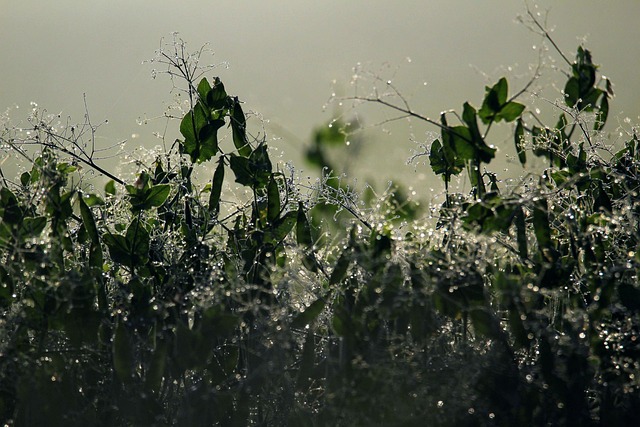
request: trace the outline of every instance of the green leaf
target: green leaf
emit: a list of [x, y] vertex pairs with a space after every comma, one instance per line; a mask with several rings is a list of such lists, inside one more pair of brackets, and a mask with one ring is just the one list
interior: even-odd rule
[[286, 236], [290, 233], [297, 221], [297, 212], [293, 211], [289, 211], [283, 216], [278, 218], [267, 231], [265, 235], [265, 243], [270, 241], [276, 244], [278, 244], [282, 242]]
[[160, 184], [154, 186], [150, 188], [146, 197], [146, 203], [153, 207], [158, 207], [162, 205], [170, 194], [170, 184]]
[[297, 213], [297, 220], [296, 233], [297, 243], [306, 249], [311, 249], [313, 245], [313, 241], [311, 233], [311, 229], [305, 213], [303, 202], [299, 202], [299, 205]]
[[[190, 157], [192, 162], [201, 161], [201, 145], [202, 143], [200, 139], [202, 129], [207, 125], [209, 115], [205, 110], [202, 103], [198, 102], [183, 118], [180, 125], [180, 131], [184, 138], [183, 152], [191, 156]], [[206, 131], [203, 136], [210, 137], [210, 131]], [[209, 139], [208, 144], [212, 143]]]
[[118, 321], [115, 329], [112, 348], [114, 369], [118, 377], [123, 383], [127, 384], [132, 381], [134, 374], [134, 356], [131, 339], [130, 339], [128, 331], [122, 321]]
[[618, 295], [622, 304], [628, 309], [634, 311], [640, 311], [640, 291], [636, 287], [628, 283], [624, 283], [618, 286]]
[[534, 230], [539, 248], [542, 250], [551, 248], [551, 230], [548, 215], [547, 199], [542, 198], [536, 202], [536, 205], [533, 210], [533, 222]]
[[235, 181], [240, 184], [246, 186], [252, 186], [254, 177], [251, 169], [249, 159], [245, 157], [241, 157], [231, 153], [229, 161], [230, 161], [230, 167], [235, 175]]
[[302, 261], [304, 266], [310, 271], [315, 272], [318, 270], [318, 264], [313, 251], [313, 242], [310, 225], [305, 214], [302, 202], [299, 202], [299, 206], [297, 214], [296, 236], [297, 242], [303, 249], [304, 253]]
[[145, 376], [145, 386], [153, 392], [159, 392], [165, 372], [168, 350], [168, 345], [166, 341], [161, 339], [157, 343], [156, 347], [153, 351], [151, 362]]
[[579, 99], [580, 95], [580, 87], [578, 79], [575, 77], [570, 77], [567, 82], [564, 89], [565, 100], [566, 106], [572, 107], [576, 105]]
[[24, 219], [20, 226], [19, 234], [23, 237], [35, 237], [40, 235], [46, 226], [47, 220], [45, 216], [39, 216], [37, 217], [28, 217]]
[[212, 89], [207, 94], [206, 99], [206, 103], [211, 109], [216, 110], [221, 110], [227, 106], [228, 96], [226, 92], [223, 84], [217, 76], [214, 80], [214, 85]]
[[316, 351], [315, 352], [316, 342], [316, 335], [313, 330], [309, 329], [307, 332], [305, 342], [304, 342], [302, 354], [296, 382], [296, 388], [304, 392], [309, 385], [312, 377], [315, 363]]
[[279, 217], [281, 208], [280, 203], [280, 197], [279, 188], [277, 182], [272, 174], [267, 189], [267, 220], [271, 222], [275, 221]]
[[20, 177], [20, 181], [22, 185], [26, 187], [31, 181], [31, 174], [28, 172], [23, 172]]
[[224, 162], [222, 157], [218, 160], [218, 165], [214, 173], [213, 179], [211, 187], [211, 192], [209, 200], [209, 211], [211, 215], [215, 217], [218, 215], [220, 208], [220, 200], [223, 182], [224, 180]]
[[499, 114], [496, 119], [497, 122], [503, 119], [507, 122], [510, 122], [520, 117], [525, 108], [526, 107], [522, 104], [512, 101], [502, 106]]
[[594, 126], [594, 130], [598, 131], [602, 130], [608, 118], [609, 111], [608, 94], [604, 93], [601, 98], [599, 108], [598, 106], [598, 111], [596, 115], [596, 120]]
[[105, 185], [105, 192], [106, 194], [115, 195], [116, 193], [116, 189], [114, 180], [109, 180]]
[[351, 260], [351, 250], [348, 248], [343, 251], [338, 259], [330, 277], [329, 284], [331, 286], [340, 283], [345, 277], [349, 267]]
[[475, 159], [477, 150], [472, 141], [471, 131], [465, 126], [456, 126], [448, 129], [449, 138], [452, 142], [452, 146], [457, 157], [466, 162], [470, 160]]
[[104, 244], [108, 247], [110, 256], [114, 262], [127, 265], [129, 264], [129, 250], [126, 238], [124, 236], [117, 234], [105, 234], [103, 237]]
[[521, 206], [518, 206], [515, 212], [514, 222], [516, 229], [516, 236], [518, 247], [518, 253], [522, 259], [528, 259], [528, 247], [525, 218], [523, 210]]
[[514, 134], [514, 140], [517, 154], [520, 162], [523, 167], [526, 162], [526, 153], [524, 145], [524, 131], [523, 122], [520, 117], [517, 122], [516, 127]]
[[300, 329], [305, 327], [315, 321], [320, 314], [324, 308], [326, 304], [326, 300], [324, 297], [320, 297], [311, 304], [302, 312], [295, 316], [291, 323], [291, 327], [295, 329]]
[[209, 160], [216, 155], [219, 149], [217, 134], [218, 130], [225, 125], [225, 121], [223, 119], [219, 119], [208, 122], [200, 129], [198, 135], [200, 144], [196, 162], [201, 163]]
[[240, 103], [237, 98], [234, 98], [233, 103], [233, 107], [231, 115], [231, 124], [234, 144], [240, 155], [245, 157], [250, 155], [251, 151], [246, 135], [246, 118], [241, 107]]
[[148, 232], [143, 225], [138, 219], [134, 219], [129, 226], [126, 233], [127, 242], [132, 255], [139, 257], [143, 259], [148, 256], [150, 239]]
[[130, 197], [131, 209], [134, 212], [142, 211], [161, 206], [166, 200], [170, 193], [171, 188], [169, 184], [160, 184], [150, 187], [146, 184], [142, 189], [132, 185], [127, 185], [126, 187]]
[[470, 317], [474, 328], [477, 333], [487, 338], [493, 339], [497, 339], [501, 338], [500, 327], [496, 318], [490, 312], [488, 308], [484, 307], [480, 307], [470, 311]]
[[204, 79], [203, 77], [198, 85], [197, 90], [200, 99], [204, 102], [206, 102], [207, 98], [207, 96], [211, 90], [211, 86], [205, 76]]
[[17, 224], [21, 222], [23, 218], [23, 214], [22, 210], [19, 205], [17, 197], [6, 187], [2, 187], [0, 190], [0, 213], [4, 221], [9, 224]]
[[80, 212], [83, 222], [83, 224], [93, 244], [99, 244], [99, 235], [93, 215], [82, 194], [80, 194], [78, 199], [80, 208]]
[[508, 86], [507, 80], [503, 77], [492, 87], [486, 87], [486, 94], [478, 114], [485, 125], [493, 121], [499, 121], [499, 118], [496, 117], [499, 113], [507, 100]]

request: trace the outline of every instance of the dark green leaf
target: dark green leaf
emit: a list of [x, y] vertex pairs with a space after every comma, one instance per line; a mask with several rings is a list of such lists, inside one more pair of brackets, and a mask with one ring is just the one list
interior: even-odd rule
[[512, 101], [502, 106], [501, 110], [499, 114], [496, 119], [497, 122], [503, 119], [507, 122], [510, 122], [520, 117], [525, 108], [526, 107], [522, 104]]
[[306, 249], [311, 249], [313, 245], [313, 241], [311, 233], [311, 229], [305, 213], [303, 202], [299, 202], [299, 205], [297, 215], [297, 220], [296, 233], [297, 243]]
[[310, 383], [315, 363], [315, 357], [316, 337], [314, 332], [310, 328], [307, 332], [305, 341], [303, 347], [302, 355], [300, 362], [296, 384], [297, 389], [304, 391]]
[[527, 239], [526, 226], [524, 214], [522, 207], [518, 206], [515, 213], [514, 221], [516, 229], [516, 237], [518, 245], [518, 253], [522, 259], [528, 259], [528, 244]]
[[351, 260], [351, 249], [347, 249], [343, 251], [338, 259], [330, 277], [329, 284], [331, 286], [340, 283], [345, 277], [349, 267]]
[[516, 127], [514, 134], [514, 139], [516, 150], [520, 163], [524, 166], [526, 162], [526, 153], [524, 145], [524, 131], [523, 122], [520, 117], [517, 122]]
[[240, 155], [245, 157], [250, 155], [251, 151], [246, 135], [246, 118], [241, 107], [240, 103], [236, 97], [233, 102], [233, 106], [231, 118], [231, 124], [234, 144]]
[[228, 96], [226, 92], [223, 84], [217, 76], [214, 80], [214, 85], [212, 89], [208, 93], [206, 99], [206, 103], [211, 109], [216, 110], [220, 110], [226, 107]]
[[224, 126], [225, 123], [223, 119], [210, 121], [200, 129], [198, 135], [200, 144], [198, 154], [196, 160], [199, 163], [207, 161], [217, 154], [218, 150], [218, 142], [217, 133], [220, 128]]
[[23, 215], [22, 209], [19, 206], [17, 197], [6, 187], [2, 187], [0, 190], [0, 213], [4, 221], [9, 224], [17, 224], [22, 221]]
[[500, 327], [497, 319], [490, 312], [488, 308], [482, 307], [471, 310], [470, 316], [474, 329], [477, 333], [487, 338], [493, 339], [497, 339], [501, 338]]
[[30, 183], [31, 179], [31, 174], [28, 172], [23, 172], [20, 177], [20, 181], [23, 186], [26, 186]]
[[116, 193], [116, 189], [114, 180], [109, 180], [105, 185], [105, 193], [112, 195], [115, 195]]
[[219, 212], [220, 208], [220, 200], [223, 182], [224, 180], [224, 162], [222, 156], [218, 163], [218, 165], [214, 173], [209, 201], [209, 211], [212, 216], [217, 216]]
[[608, 117], [609, 111], [608, 94], [603, 94], [598, 108], [598, 112], [596, 115], [596, 120], [594, 126], [594, 130], [598, 131], [602, 129], [606, 123]]
[[122, 382], [126, 384], [130, 383], [132, 381], [134, 373], [134, 354], [130, 337], [126, 328], [122, 321], [117, 322], [113, 339], [113, 361], [115, 373]]
[[204, 102], [206, 102], [208, 93], [211, 91], [211, 86], [205, 76], [204, 79], [203, 77], [198, 85], [197, 90], [200, 99]]
[[230, 167], [235, 175], [235, 181], [242, 185], [248, 186], [252, 185], [254, 181], [253, 172], [250, 168], [250, 164], [249, 159], [245, 157], [241, 157], [231, 153], [230, 158]]
[[580, 95], [580, 88], [578, 79], [575, 77], [571, 77], [567, 82], [564, 89], [565, 103], [570, 107], [575, 106], [579, 99]]
[[271, 227], [265, 235], [265, 241], [271, 241], [276, 244], [281, 243], [284, 238], [290, 233], [297, 221], [297, 212], [293, 211], [289, 211], [283, 216], [274, 221]]
[[84, 198], [81, 194], [78, 199], [80, 208], [80, 212], [83, 222], [83, 224], [93, 244], [99, 245], [99, 235], [93, 215], [89, 207], [86, 203]]
[[320, 314], [324, 308], [326, 304], [326, 298], [320, 297], [306, 308], [304, 311], [295, 316], [291, 323], [291, 327], [296, 329], [300, 329], [305, 327], [315, 321]]
[[279, 217], [280, 213], [280, 197], [279, 188], [277, 182], [272, 174], [267, 189], [267, 219], [269, 222], [273, 222]]
[[533, 222], [534, 230], [539, 248], [542, 250], [551, 248], [551, 229], [549, 223], [547, 201], [543, 198], [542, 198], [536, 202], [536, 205], [533, 210]]
[[37, 217], [28, 217], [24, 219], [20, 226], [20, 230], [19, 232], [22, 237], [35, 237], [39, 235], [44, 229], [47, 223], [47, 220], [45, 216], [39, 216]]
[[634, 311], [640, 311], [640, 291], [636, 287], [631, 284], [624, 283], [618, 286], [618, 293], [621, 303], [628, 309]]
[[105, 234], [102, 239], [109, 249], [109, 253], [113, 261], [120, 264], [129, 265], [130, 261], [130, 252], [126, 238], [124, 236], [117, 234]]
[[159, 392], [165, 372], [166, 360], [167, 362], [168, 345], [165, 340], [159, 340], [153, 352], [151, 362], [147, 371], [146, 372], [145, 385], [151, 392]]
[[147, 201], [151, 206], [156, 207], [161, 206], [165, 201], [169, 195], [170, 191], [170, 184], [160, 184], [152, 187], [151, 188], [147, 197]]

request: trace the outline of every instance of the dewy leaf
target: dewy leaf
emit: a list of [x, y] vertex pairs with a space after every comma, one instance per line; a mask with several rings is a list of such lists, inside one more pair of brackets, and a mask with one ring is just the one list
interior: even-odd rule
[[291, 325], [292, 328], [299, 329], [303, 328], [312, 323], [320, 314], [324, 308], [326, 304], [326, 298], [320, 297], [307, 307], [304, 311], [300, 313], [292, 320]]
[[526, 153], [524, 143], [524, 131], [523, 122], [520, 117], [517, 122], [516, 127], [514, 134], [514, 139], [516, 151], [520, 162], [523, 167], [526, 162]]
[[580, 96], [580, 88], [578, 79], [575, 77], [571, 77], [567, 82], [564, 89], [565, 100], [566, 106], [573, 107], [577, 103]]
[[596, 117], [596, 120], [594, 126], [594, 130], [598, 131], [602, 129], [607, 121], [609, 110], [608, 96], [607, 93], [603, 93], [602, 96]]
[[630, 310], [635, 311], [640, 311], [640, 290], [631, 284], [625, 283], [618, 286], [618, 295], [623, 306]]
[[293, 228], [296, 223], [297, 219], [297, 212], [293, 211], [289, 211], [283, 216], [277, 219], [272, 226], [265, 235], [265, 241], [273, 240], [278, 245], [289, 233]]
[[223, 84], [217, 76], [214, 80], [214, 85], [212, 89], [208, 93], [206, 99], [206, 104], [211, 108], [215, 110], [219, 110], [226, 107], [227, 101], [228, 96], [226, 92]]
[[541, 199], [536, 202], [536, 206], [533, 210], [533, 222], [534, 230], [539, 247], [541, 250], [546, 249], [551, 247], [551, 230], [549, 222], [547, 202], [546, 199]]
[[143, 225], [138, 219], [134, 219], [129, 226], [126, 233], [127, 242], [132, 256], [144, 259], [148, 256], [150, 240], [148, 232]]
[[466, 162], [470, 160], [475, 159], [477, 151], [476, 148], [472, 142], [472, 138], [470, 130], [465, 126], [456, 126], [451, 128], [449, 133], [456, 156]]
[[22, 237], [34, 237], [40, 235], [46, 226], [47, 220], [45, 216], [40, 216], [36, 217], [29, 217], [25, 218], [20, 226], [20, 230], [19, 232]]
[[274, 221], [279, 217], [280, 211], [280, 197], [279, 188], [277, 182], [272, 174], [267, 189], [267, 219], [270, 223]]
[[503, 77], [492, 87], [486, 87], [486, 94], [479, 112], [477, 112], [484, 124], [487, 124], [492, 121], [497, 120], [496, 117], [499, 113], [507, 100], [508, 86], [507, 80]]
[[249, 186], [253, 185], [253, 174], [250, 168], [249, 163], [249, 159], [245, 157], [241, 157], [231, 153], [229, 161], [230, 161], [230, 167], [236, 176], [235, 181], [242, 185]]
[[504, 119], [506, 122], [510, 122], [520, 117], [525, 108], [526, 107], [522, 104], [512, 101], [502, 106], [501, 110], [496, 119], [496, 121], [500, 121], [500, 119]]
[[477, 116], [475, 108], [471, 106], [468, 102], [465, 102], [463, 106], [463, 112], [462, 119], [469, 129], [469, 130], [474, 141], [481, 141], [482, 139], [481, 135], [478, 128], [477, 121]]
[[220, 201], [222, 186], [224, 179], [224, 162], [222, 156], [219, 160], [218, 165], [214, 173], [209, 201], [209, 211], [212, 216], [216, 216], [219, 212], [220, 206]]
[[208, 115], [205, 111], [202, 103], [198, 102], [193, 109], [186, 113], [180, 124], [180, 133], [185, 137], [184, 146], [184, 152], [190, 156], [192, 162], [198, 161], [201, 142], [199, 138], [201, 130], [207, 123], [208, 119]]
[[80, 208], [80, 212], [83, 222], [83, 224], [91, 240], [92, 244], [99, 245], [99, 235], [93, 215], [90, 209], [81, 194], [80, 194], [78, 199]]
[[170, 184], [160, 184], [152, 187], [147, 191], [145, 203], [150, 207], [158, 207], [162, 205], [170, 194]]
[[200, 99], [204, 102], [206, 102], [209, 91], [211, 91], [211, 87], [206, 77], [203, 77], [199, 84], [198, 83], [197, 91]]
[[432, 144], [430, 149], [429, 158], [431, 167], [433, 171], [436, 175], [443, 174], [447, 175], [448, 169], [448, 165], [444, 153], [442, 145], [437, 138]]
[[125, 326], [122, 321], [118, 321], [115, 330], [113, 341], [113, 361], [115, 373], [123, 383], [129, 383], [132, 379], [134, 371], [134, 358], [131, 340]]
[[240, 155], [245, 157], [250, 155], [251, 151], [246, 135], [246, 118], [241, 107], [240, 103], [237, 98], [234, 98], [231, 119], [231, 124], [234, 144]]
[[309, 249], [313, 246], [313, 242], [311, 234], [311, 229], [308, 221], [304, 211], [304, 206], [302, 202], [299, 202], [297, 217], [297, 221], [296, 232], [297, 243], [307, 249]]
[[343, 251], [337, 261], [334, 269], [330, 277], [329, 284], [331, 286], [340, 283], [345, 277], [349, 267], [351, 259], [351, 252], [350, 248]]
[[114, 180], [111, 180], [105, 184], [105, 193], [112, 195], [115, 195], [116, 193], [116, 189]]
[[207, 161], [217, 154], [218, 150], [218, 142], [217, 133], [220, 128], [224, 126], [225, 123], [223, 119], [218, 119], [209, 122], [202, 127], [199, 132], [200, 149], [198, 150], [196, 161], [200, 163]]

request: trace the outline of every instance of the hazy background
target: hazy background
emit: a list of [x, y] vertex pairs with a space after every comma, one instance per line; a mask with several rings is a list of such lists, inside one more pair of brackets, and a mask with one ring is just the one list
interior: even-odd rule
[[[486, 85], [507, 74], [514, 90], [530, 77], [529, 65], [537, 63], [541, 38], [516, 21], [516, 15], [525, 13], [525, 2], [513, 0], [332, 0], [314, 1], [292, 0], [192, 0], [174, 1], [152, 0], [0, 0], [0, 111], [10, 107], [14, 122], [27, 116], [31, 100], [47, 110], [81, 122], [84, 112], [83, 93], [94, 123], [107, 119], [110, 123], [100, 129], [98, 142], [106, 147], [126, 138], [131, 149], [141, 145], [152, 147], [160, 142], [152, 133], [165, 131], [165, 120], [151, 120], [140, 126], [137, 119], [159, 117], [173, 101], [167, 76], [150, 77], [155, 64], [141, 63], [154, 57], [163, 37], [168, 41], [176, 30], [193, 51], [208, 41], [215, 55], [204, 62], [227, 63], [208, 74], [221, 76], [229, 93], [240, 96], [248, 109], [262, 114], [264, 125], [254, 118], [249, 123], [254, 134], [263, 126], [280, 154], [305, 169], [300, 159], [313, 127], [330, 120], [337, 104], [323, 108], [332, 94], [351, 95], [355, 92], [350, 83], [356, 63], [364, 71], [376, 73], [398, 85], [415, 110], [435, 118], [444, 109], [459, 109], [466, 99], [479, 106]], [[541, 13], [549, 9], [548, 23], [558, 44], [572, 60], [578, 43], [584, 41], [617, 89], [610, 118], [630, 118], [635, 124], [640, 114], [638, 72], [640, 53], [640, 3], [636, 0], [565, 0], [537, 2]], [[365, 124], [370, 125], [357, 173], [380, 180], [397, 176], [414, 184], [434, 179], [424, 168], [404, 165], [419, 141], [427, 140], [425, 132], [433, 129], [416, 122], [371, 126], [393, 116], [381, 108], [360, 108]], [[564, 81], [546, 57], [546, 74], [563, 85]], [[178, 122], [170, 123], [167, 136], [171, 140], [177, 136]], [[342, 110], [347, 117], [354, 114], [346, 103]], [[505, 141], [503, 152], [508, 153], [512, 143]], [[550, 52], [564, 70], [557, 54]], [[500, 146], [503, 141], [489, 141]]]

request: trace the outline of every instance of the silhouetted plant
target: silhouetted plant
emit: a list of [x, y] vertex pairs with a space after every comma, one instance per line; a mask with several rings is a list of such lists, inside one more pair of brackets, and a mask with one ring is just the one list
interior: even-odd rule
[[[342, 135], [326, 128], [317, 132], [308, 156], [326, 175], [312, 192], [272, 165], [265, 137], [252, 137], [241, 101], [228, 93], [221, 80], [201, 75], [199, 51], [191, 55], [180, 40], [169, 50], [160, 50], [158, 60], [183, 92], [188, 106], [179, 119], [180, 138], [129, 181], [99, 166], [92, 138], [97, 128], [87, 119], [83, 132], [34, 114], [29, 129], [4, 128], [1, 143], [30, 162], [30, 168], [14, 181], [2, 176], [0, 191], [0, 416], [7, 425], [307, 425], [631, 425], [638, 400], [640, 293], [638, 286], [638, 188], [640, 184], [640, 144], [635, 134], [611, 155], [602, 143], [612, 85], [599, 76], [589, 50], [580, 46], [569, 71], [557, 125], [547, 127], [520, 99], [528, 86], [510, 96], [506, 77], [487, 87], [479, 108], [464, 102], [461, 114], [446, 112], [436, 121], [381, 97], [359, 99], [379, 103], [435, 126], [441, 133], [428, 154], [432, 171], [444, 179], [445, 195], [434, 229], [428, 218], [419, 218], [392, 189], [386, 198], [359, 199], [334, 171], [324, 149]], [[512, 123], [513, 140], [522, 165], [531, 153], [546, 160], [545, 169], [505, 191], [497, 175], [487, 170], [497, 152], [488, 141], [489, 130], [501, 122]], [[103, 191], [96, 191], [78, 173], [83, 165], [109, 178]], [[328, 220], [343, 211], [335, 237], [326, 240], [319, 232], [318, 217]], [[465, 172], [472, 186], [468, 194], [457, 193], [449, 184]], [[225, 192], [231, 182], [247, 190], [247, 199], [234, 199]], [[212, 164], [210, 181], [201, 183], [193, 172]], [[533, 14], [532, 23], [555, 45]], [[33, 158], [26, 149], [39, 147]]]

